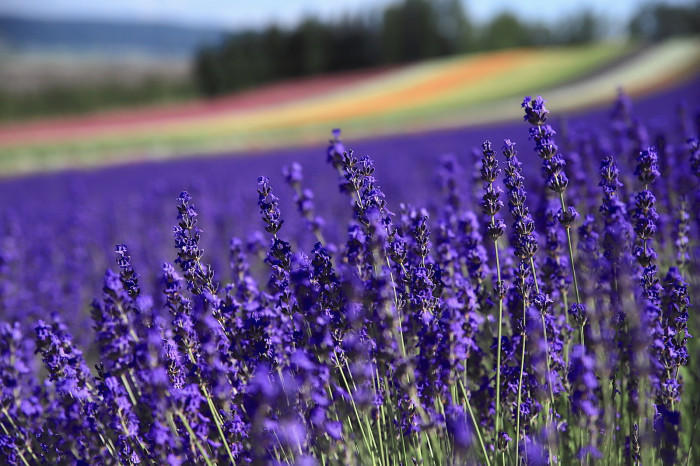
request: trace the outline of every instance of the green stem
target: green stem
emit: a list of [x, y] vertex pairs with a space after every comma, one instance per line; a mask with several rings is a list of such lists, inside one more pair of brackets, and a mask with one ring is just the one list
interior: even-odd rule
[[551, 370], [549, 360], [549, 350], [547, 333], [545, 320], [543, 315], [541, 315], [541, 319], [543, 327], [543, 336], [546, 348], [547, 348], [546, 363], [547, 374], [546, 381], [549, 388], [550, 396], [550, 400], [553, 407], [554, 403], [554, 399], [553, 392], [550, 379], [550, 374]]
[[212, 413], [220, 438], [221, 438], [230, 460], [232, 465], [236, 463], [233, 456], [225, 436], [224, 435], [221, 422], [217, 415], [219, 415], [214, 405], [213, 401], [209, 395], [207, 390], [203, 387], [202, 387], [206, 395], [207, 402], [210, 410]]
[[[546, 369], [547, 373], [545, 379], [549, 389], [550, 401], [549, 406], [546, 407], [547, 411], [546, 416], [546, 422], [549, 426], [551, 424], [553, 416], [552, 411], [554, 408], [554, 399], [552, 386], [551, 379], [551, 370], [549, 360], [549, 347], [545, 320], [543, 315], [541, 315], [541, 319], [543, 327], [543, 336], [545, 344], [546, 352]], [[549, 450], [550, 461], [551, 463], [551, 446], [547, 449]], [[548, 432], [548, 445], [550, 442], [549, 437], [551, 432]]]
[[523, 302], [523, 313], [522, 322], [523, 328], [522, 333], [520, 370], [519, 377], [517, 401], [516, 426], [516, 464], [519, 464], [519, 449], [520, 427], [520, 411], [523, 377], [524, 369], [526, 332], [525, 334], [526, 316], [526, 304], [524, 299]]
[[[5, 415], [12, 426], [13, 428], [19, 432], [19, 430], [17, 426], [13, 420], [10, 414], [5, 407], [4, 408], [3, 406], [2, 411]], [[29, 442], [26, 446], [28, 451], [33, 459], [39, 464], [39, 460], [33, 451]]]
[[[286, 450], [282, 444], [277, 433], [273, 429], [273, 433], [281, 451], [284, 458], [286, 464], [291, 464], [291, 462], [288, 456]], [[275, 451], [277, 451], [277, 447], [275, 447]], [[279, 456], [278, 452], [277, 454], [276, 452], [277, 456]]]
[[490, 460], [483, 441], [478, 424], [472, 410], [467, 392], [463, 383], [460, 378], [459, 383], [460, 387], [462, 390], [465, 401], [467, 407], [475, 429], [480, 445], [482, 449], [487, 466], [490, 466]]
[[431, 459], [433, 459], [433, 462], [435, 462], [435, 456], [432, 447], [431, 443], [430, 438], [427, 433], [423, 432], [425, 438], [428, 446], [429, 452]]
[[[542, 324], [543, 328], [543, 336], [545, 343], [545, 355], [547, 375], [547, 383], [549, 387], [551, 406], [553, 410], [554, 404], [554, 400], [553, 391], [551, 385], [549, 381], [550, 373], [550, 366], [549, 362], [550, 358], [549, 348], [545, 321], [543, 315], [541, 315]], [[539, 294], [539, 289], [535, 266], [533, 257], [531, 257], [530, 260], [531, 269], [534, 282], [537, 293]], [[547, 409], [546, 417], [545, 419], [547, 424], [549, 424], [550, 414], [551, 416], [550, 409], [545, 408]], [[550, 449], [550, 458], [551, 456], [551, 447]]]
[[[388, 462], [388, 454], [385, 450], [385, 446], [383, 441], [383, 437], [386, 430], [381, 427], [384, 423], [384, 403], [380, 407], [380, 411], [377, 416], [378, 428], [379, 446], [382, 464], [387, 466]], [[379, 375], [379, 371], [375, 369], [376, 383], [376, 392], [378, 396], [381, 391], [381, 385]]]
[[338, 354], [334, 348], [334, 355], [335, 353], [337, 367], [340, 373], [346, 388], [350, 397], [351, 402], [364, 443], [371, 456], [373, 465], [376, 464], [376, 460], [374, 450], [371, 443], [370, 443], [363, 427], [363, 423], [353, 397], [351, 388], [347, 379], [344, 373], [343, 367], [341, 366]]
[[[577, 279], [574, 260], [573, 249], [571, 237], [570, 227], [567, 227], [566, 230], [570, 263], [574, 285], [576, 298], [578, 304], [581, 304], [581, 301]], [[560, 200], [562, 211], [563, 213], [566, 209], [566, 207], [563, 192], [560, 192]]]
[[135, 398], [132, 390], [124, 373], [123, 372], [120, 376], [121, 379], [128, 394], [130, 401], [131, 399], [132, 406], [136, 407], [137, 406], [137, 402]]
[[[223, 426], [223, 421], [217, 411], [209, 393], [204, 383], [198, 375], [200, 382], [199, 387], [206, 399], [210, 411], [217, 428], [220, 437], [224, 445], [232, 464], [236, 464], [227, 441], [223, 433], [222, 424]], [[194, 364], [196, 364], [196, 360], [191, 350], [188, 347], [188, 354], [190, 361]]]
[[530, 261], [532, 276], [537, 294], [541, 293], [540, 292], [536, 270], [533, 257], [530, 257]]
[[[15, 450], [16, 450], [25, 466], [29, 466], [29, 463], [28, 463], [19, 447], [20, 446], [15, 446]], [[0, 422], [0, 426], [2, 426], [2, 430], [4, 431], [6, 436], [11, 437], [10, 433], [2, 422]]]
[[199, 450], [207, 465], [210, 466], [214, 466], [208, 455], [203, 447], [197, 438], [190, 425], [185, 417], [179, 410], [176, 414], [178, 415], [193, 441]]
[[[498, 439], [500, 423], [500, 417], [499, 413], [500, 409], [500, 383], [501, 361], [502, 331], [503, 298], [500, 295], [500, 289], [499, 290], [499, 306], [497, 348], [497, 366], [496, 389], [495, 427], [495, 443], [498, 444]], [[500, 288], [501, 284], [501, 280], [500, 265], [498, 247], [498, 239], [494, 239], [494, 244], [495, 254], [497, 269], [497, 273], [498, 287]], [[492, 224], [496, 223], [493, 216], [492, 218]]]
[[399, 341], [403, 357], [406, 358], [406, 350], [404, 338], [402, 329], [403, 321], [402, 313], [401, 312], [398, 301], [398, 295], [396, 289], [396, 285], [388, 255], [387, 255], [385, 251], [385, 257], [391, 280], [394, 299], [394, 303], [398, 318], [398, 324], [397, 328], [399, 337]]
[[[374, 437], [373, 431], [369, 423], [367, 416], [363, 416], [363, 419], [366, 425], [366, 428], [369, 434], [369, 437], [371, 441], [371, 445], [378, 451], [377, 443]], [[357, 391], [357, 386], [355, 382], [350, 368], [347, 359], [345, 361], [345, 366], [348, 371], [348, 375], [355, 391]]]

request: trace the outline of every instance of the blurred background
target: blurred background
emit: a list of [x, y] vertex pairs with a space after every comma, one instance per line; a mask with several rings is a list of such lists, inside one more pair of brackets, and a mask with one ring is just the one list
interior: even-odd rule
[[581, 109], [613, 99], [618, 85], [634, 96], [667, 87], [697, 73], [700, 56], [700, 2], [685, 0], [649, 1], [619, 0], [532, 1], [412, 0], [307, 0], [231, 2], [225, 0], [117, 1], [84, 2], [79, 0], [0, 1], [0, 172], [4, 174], [185, 155], [262, 149], [316, 144], [326, 139], [330, 127], [341, 126], [355, 138], [508, 120], [518, 113], [518, 99], [527, 92], [547, 92], [557, 110]]

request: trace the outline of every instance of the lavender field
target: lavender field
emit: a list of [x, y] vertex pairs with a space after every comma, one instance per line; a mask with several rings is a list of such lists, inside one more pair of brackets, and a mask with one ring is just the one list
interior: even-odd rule
[[502, 124], [358, 141], [329, 127], [329, 147], [288, 149], [272, 154], [237, 154], [15, 178], [0, 181], [0, 375], [2, 382], [0, 456], [2, 464], [402, 464], [698, 464], [700, 366], [697, 341], [700, 231], [700, 81], [696, 77], [671, 90], [633, 101], [622, 93], [613, 105], [573, 115], [557, 115], [555, 103], [533, 96], [522, 101], [523, 120]]

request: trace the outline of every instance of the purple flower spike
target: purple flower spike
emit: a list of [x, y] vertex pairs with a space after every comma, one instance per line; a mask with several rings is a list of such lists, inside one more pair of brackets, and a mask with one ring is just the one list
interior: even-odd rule
[[265, 224], [265, 230], [275, 236], [282, 226], [283, 221], [278, 207], [279, 199], [273, 194], [269, 179], [263, 175], [258, 178], [258, 203], [261, 215]]
[[537, 96], [534, 100], [532, 97], [526, 96], [520, 106], [525, 110], [524, 121], [528, 122], [533, 125], [542, 125], [546, 123], [548, 113], [549, 113], [545, 106], [545, 101], [541, 96]]
[[135, 271], [132, 265], [130, 256], [126, 245], [120, 244], [115, 246], [115, 253], [117, 256], [117, 264], [120, 269], [120, 277], [123, 286], [131, 298], [134, 298], [139, 295], [140, 291], [138, 280], [138, 276]]

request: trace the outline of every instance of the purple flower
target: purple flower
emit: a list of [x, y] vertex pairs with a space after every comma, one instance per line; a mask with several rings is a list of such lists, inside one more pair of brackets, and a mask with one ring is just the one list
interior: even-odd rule
[[634, 172], [641, 183], [645, 185], [652, 184], [660, 175], [658, 167], [658, 158], [656, 150], [653, 146], [647, 149], [639, 152], [637, 159], [637, 165]]
[[662, 307], [662, 319], [664, 346], [662, 361], [665, 369], [662, 384], [662, 395], [665, 405], [669, 406], [680, 402], [680, 396], [682, 388], [682, 380], [678, 375], [679, 368], [688, 364], [688, 358], [687, 341], [690, 336], [688, 329], [688, 311], [690, 304], [687, 284], [676, 267], [671, 267], [664, 279], [663, 288], [664, 292], [661, 303]]
[[696, 178], [700, 179], [700, 140], [697, 138], [692, 138], [687, 141], [687, 145], [690, 153], [690, 163], [692, 171]]
[[549, 113], [545, 106], [545, 100], [540, 96], [538, 96], [534, 99], [528, 96], [523, 99], [521, 106], [525, 110], [524, 120], [532, 125], [542, 125], [546, 122], [548, 113]]
[[524, 179], [522, 172], [522, 165], [518, 159], [514, 143], [507, 139], [504, 142], [503, 152], [507, 162], [505, 170], [506, 174], [504, 183], [508, 190], [508, 202], [509, 210], [514, 220], [513, 229], [514, 235], [513, 240], [515, 251], [515, 255], [523, 261], [528, 262], [535, 254], [537, 250], [537, 239], [534, 232], [535, 226], [534, 222], [529, 212], [529, 208], [526, 204], [527, 195], [525, 190]]
[[677, 234], [675, 242], [676, 250], [676, 262], [679, 268], [684, 268], [690, 259], [690, 256], [688, 250], [690, 242], [690, 216], [688, 210], [688, 201], [686, 197], [680, 199], [680, 207], [678, 212], [677, 229], [676, 227]]
[[131, 298], [134, 298], [139, 295], [140, 291], [138, 280], [138, 277], [132, 265], [130, 256], [126, 245], [122, 244], [115, 245], [115, 252], [117, 256], [117, 264], [121, 270], [120, 271], [120, 277], [123, 286]]
[[93, 300], [91, 311], [102, 363], [107, 371], [118, 375], [133, 367], [134, 347], [138, 339], [131, 320], [131, 316], [126, 312], [137, 308], [136, 304], [124, 288], [120, 276], [108, 269], [104, 276], [103, 296], [102, 300]]
[[500, 219], [495, 217], [504, 203], [500, 200], [500, 195], [502, 191], [499, 187], [493, 184], [501, 170], [498, 166], [498, 162], [495, 157], [495, 153], [492, 149], [490, 141], [485, 141], [482, 146], [482, 155], [481, 177], [484, 184], [484, 191], [481, 203], [482, 212], [489, 217], [489, 223], [487, 226], [487, 232], [491, 239], [495, 241], [504, 233], [505, 227], [505, 223]]
[[265, 230], [275, 236], [280, 229], [283, 222], [278, 206], [279, 200], [272, 192], [269, 179], [263, 175], [258, 178], [258, 204], [262, 218], [265, 224]]
[[178, 222], [173, 229], [175, 246], [178, 251], [178, 256], [175, 262], [182, 270], [188, 287], [196, 294], [201, 294], [206, 287], [210, 292], [216, 290], [213, 281], [213, 270], [208, 266], [202, 265], [201, 260], [204, 252], [199, 245], [202, 230], [197, 226], [198, 220], [198, 213], [191, 201], [191, 196], [186, 192], [182, 192], [178, 198]]
[[340, 170], [342, 165], [342, 160], [346, 150], [341, 140], [341, 129], [332, 129], [332, 138], [329, 142], [329, 145], [327, 149], [327, 161], [333, 165], [336, 169]]
[[96, 432], [105, 428], [97, 420], [97, 395], [94, 390], [95, 382], [87, 367], [81, 351], [76, 348], [63, 323], [56, 319], [51, 325], [39, 319], [35, 327], [37, 339], [37, 348], [48, 372], [49, 378], [54, 384], [57, 396], [56, 403], [47, 414], [51, 428], [59, 436], [49, 439], [51, 445], [46, 447], [56, 450], [62, 458], [75, 458], [92, 461], [103, 461], [105, 452], [99, 444], [90, 438]]
[[446, 407], [446, 425], [448, 434], [452, 437], [455, 447], [459, 455], [463, 455], [467, 453], [472, 446], [473, 438], [471, 428], [471, 423], [462, 407], [454, 404], [451, 404]]
[[586, 350], [584, 346], [580, 345], [575, 345], [572, 349], [570, 355], [570, 362], [568, 380], [572, 390], [570, 397], [573, 411], [588, 423], [594, 424], [599, 414], [598, 401], [595, 394], [598, 387], [598, 382], [594, 372], [595, 364], [595, 360], [593, 356], [586, 354]]
[[283, 174], [287, 183], [291, 186], [294, 191], [294, 201], [300, 214], [305, 220], [309, 228], [314, 234], [318, 241], [323, 242], [323, 236], [320, 230], [326, 222], [320, 217], [314, 215], [314, 193], [309, 189], [303, 189], [301, 184], [303, 180], [302, 166], [295, 162], [288, 166], [283, 167]]

